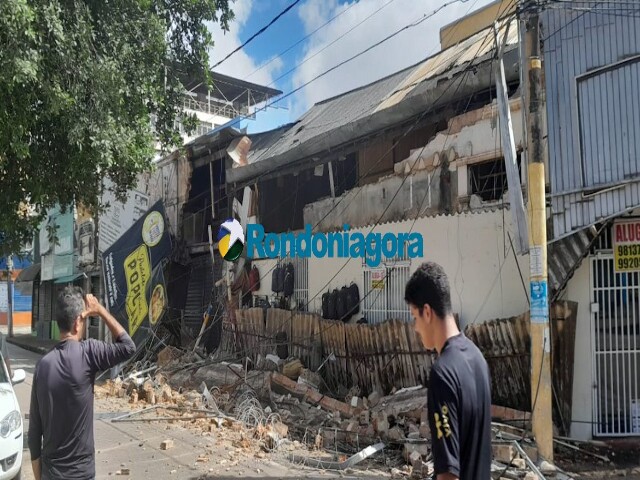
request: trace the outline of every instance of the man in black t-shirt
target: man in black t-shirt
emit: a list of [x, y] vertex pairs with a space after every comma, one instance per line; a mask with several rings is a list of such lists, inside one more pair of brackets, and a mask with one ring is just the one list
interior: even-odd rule
[[426, 349], [437, 349], [438, 357], [431, 369], [428, 390], [428, 405], [435, 473], [438, 480], [462, 479], [467, 480], [489, 480], [491, 476], [491, 401], [489, 373], [487, 363], [478, 348], [460, 332], [452, 313], [449, 282], [441, 266], [432, 262], [427, 262], [420, 266], [406, 285], [405, 297], [415, 321], [415, 329]]

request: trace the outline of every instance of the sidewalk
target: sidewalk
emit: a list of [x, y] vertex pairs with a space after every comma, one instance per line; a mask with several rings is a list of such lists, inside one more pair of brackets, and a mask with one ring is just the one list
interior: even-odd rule
[[38, 339], [35, 335], [21, 333], [23, 334], [15, 334], [13, 338], [7, 336], [5, 337], [7, 342], [29, 351], [44, 355], [50, 351], [58, 342], [57, 340], [44, 339]]

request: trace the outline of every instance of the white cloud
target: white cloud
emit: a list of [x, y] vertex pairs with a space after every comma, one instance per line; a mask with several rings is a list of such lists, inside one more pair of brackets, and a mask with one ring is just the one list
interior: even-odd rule
[[[308, 34], [342, 10], [349, 9], [335, 20], [312, 36], [305, 44], [302, 60], [308, 59], [339, 37], [347, 33], [341, 40], [315, 56], [295, 71], [292, 79], [294, 88], [298, 88], [328, 69], [379, 41], [399, 29], [431, 13], [446, 2], [442, 0], [426, 2], [411, 0], [394, 0], [358, 27], [356, 25], [386, 4], [390, 0], [352, 0], [357, 4], [347, 3], [338, 4], [335, 0], [309, 0], [297, 10]], [[293, 118], [297, 117], [317, 102], [372, 82], [416, 63], [440, 51], [439, 31], [441, 27], [489, 3], [492, 0], [477, 0], [452, 4], [419, 25], [403, 32], [389, 41], [310, 84], [299, 92], [294, 99]]]
[[[257, 13], [253, 0], [237, 0], [231, 4], [235, 17], [231, 23], [229, 32], [224, 33], [219, 25], [209, 25], [215, 44], [210, 54], [211, 65], [217, 63], [242, 44], [240, 37], [240, 33], [251, 15]], [[246, 53], [245, 48], [236, 53], [215, 69], [217, 72], [263, 85], [269, 85], [273, 80], [275, 75], [283, 66], [282, 60], [278, 58], [251, 76], [251, 74], [261, 65]]]

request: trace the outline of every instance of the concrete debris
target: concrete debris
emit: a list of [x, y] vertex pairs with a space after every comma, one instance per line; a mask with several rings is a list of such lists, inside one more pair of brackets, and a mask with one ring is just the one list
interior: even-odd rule
[[168, 450], [174, 447], [174, 443], [173, 440], [168, 439], [166, 440], [165, 440], [161, 443], [160, 448], [162, 450]]
[[[347, 470], [385, 447], [405, 463], [403, 468], [395, 468], [390, 472], [395, 478], [405, 477], [426, 478], [433, 474], [431, 455], [429, 417], [427, 409], [427, 389], [420, 386], [403, 388], [385, 396], [379, 391], [361, 392], [359, 388], [338, 387], [336, 397], [327, 394], [328, 387], [321, 375], [306, 368], [298, 358], [281, 359], [269, 353], [259, 358], [255, 365], [222, 362], [210, 363], [191, 353], [185, 354], [170, 346], [158, 353], [158, 369], [145, 364], [145, 370], [106, 383], [96, 392], [139, 405], [135, 411], [111, 421], [168, 421], [167, 430], [175, 424], [187, 428], [197, 429], [205, 436], [215, 436], [216, 441], [227, 441], [231, 453], [228, 466], [233, 466], [240, 456], [265, 459], [275, 450], [292, 452], [291, 461], [313, 467]], [[537, 468], [538, 452], [532, 442], [524, 436], [524, 431], [506, 424], [493, 424], [495, 437], [492, 442], [494, 461], [492, 468], [494, 478], [526, 479], [567, 478], [552, 465], [543, 463]], [[526, 412], [492, 406], [492, 416], [505, 422], [526, 419]], [[338, 455], [332, 459], [311, 457], [308, 453], [325, 451]], [[349, 458], [336, 452], [358, 451], [364, 445], [372, 445]], [[195, 464], [209, 462], [211, 452], [196, 457]], [[173, 440], [167, 439], [160, 444], [162, 450], [174, 448]], [[306, 453], [300, 454], [303, 446], [293, 439], [304, 440]], [[258, 366], [263, 370], [246, 370]]]

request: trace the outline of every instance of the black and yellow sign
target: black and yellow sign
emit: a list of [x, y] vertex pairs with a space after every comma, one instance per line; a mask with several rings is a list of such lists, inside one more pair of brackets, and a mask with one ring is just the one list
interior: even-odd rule
[[640, 219], [631, 219], [627, 220], [617, 221], [613, 224], [612, 233], [615, 263], [615, 272], [621, 272], [640, 271]]
[[170, 256], [171, 250], [170, 237], [167, 228], [163, 204], [160, 200], [103, 254], [103, 267], [107, 304], [110, 311], [129, 333], [137, 344], [144, 340], [149, 332], [149, 328], [156, 326], [166, 310], [167, 296], [163, 273], [164, 260]]

